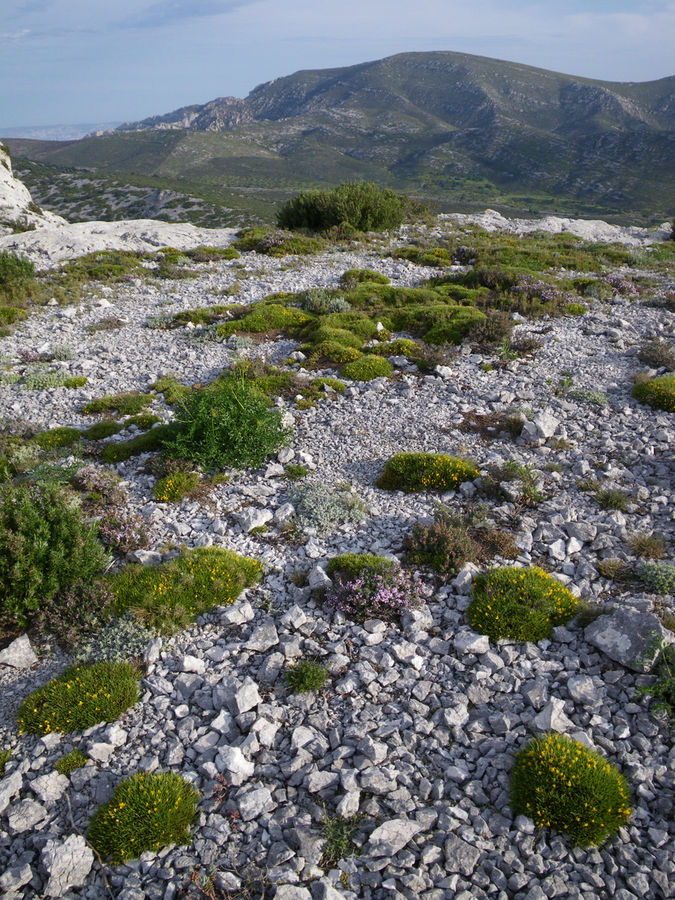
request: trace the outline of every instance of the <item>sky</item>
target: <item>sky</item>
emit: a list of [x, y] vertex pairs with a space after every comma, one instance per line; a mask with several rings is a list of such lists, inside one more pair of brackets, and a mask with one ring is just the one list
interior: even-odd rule
[[257, 84], [304, 69], [341, 67], [408, 51], [452, 50], [513, 61], [580, 76], [617, 81], [645, 81], [675, 74], [675, 0], [493, 0], [339, 0], [335, 3], [318, 0], [112, 0], [1, 0], [0, 41], [4, 88], [0, 97], [0, 129], [43, 125], [132, 121], [226, 95], [245, 97]]

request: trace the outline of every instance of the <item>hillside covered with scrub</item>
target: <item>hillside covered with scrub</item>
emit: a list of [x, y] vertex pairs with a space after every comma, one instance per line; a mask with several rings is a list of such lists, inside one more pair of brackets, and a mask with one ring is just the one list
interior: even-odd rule
[[675, 584], [672, 456], [675, 404], [673, 242], [669, 227], [649, 231], [578, 220], [509, 221], [497, 214], [434, 216], [389, 191], [361, 183], [294, 197], [278, 211], [277, 227], [213, 231], [144, 221], [117, 229], [48, 224], [0, 239], [0, 888], [9, 898], [56, 897], [133, 900], [371, 900], [668, 898], [672, 891]]

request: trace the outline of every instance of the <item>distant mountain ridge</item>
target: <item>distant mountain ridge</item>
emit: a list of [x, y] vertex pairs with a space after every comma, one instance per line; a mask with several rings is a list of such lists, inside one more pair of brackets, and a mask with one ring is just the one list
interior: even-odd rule
[[220, 187], [283, 197], [300, 188], [362, 178], [444, 203], [497, 205], [510, 199], [525, 208], [577, 214], [640, 213], [662, 221], [675, 207], [675, 76], [644, 83], [615, 83], [575, 77], [519, 64], [453, 52], [407, 53], [344, 68], [305, 70], [258, 86], [244, 99], [225, 97], [121, 126], [112, 133], [66, 145], [16, 149], [32, 159], [63, 165], [171, 179], [177, 191], [181, 181], [213, 191]]

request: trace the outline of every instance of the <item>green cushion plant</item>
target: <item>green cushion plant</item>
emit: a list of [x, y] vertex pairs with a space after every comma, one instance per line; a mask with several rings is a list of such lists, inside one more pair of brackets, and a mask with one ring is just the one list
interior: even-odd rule
[[506, 639], [535, 642], [550, 636], [552, 627], [564, 624], [576, 614], [579, 604], [577, 598], [555, 578], [538, 567], [523, 568], [507, 566], [493, 569], [474, 578], [472, 593], [473, 599], [467, 610], [467, 617], [473, 629], [495, 640]]
[[159, 479], [155, 485], [153, 491], [154, 497], [158, 502], [169, 503], [173, 503], [180, 502], [186, 494], [189, 494], [199, 483], [199, 475], [195, 472], [187, 472], [179, 471], [167, 475]]
[[141, 772], [131, 776], [120, 783], [115, 790], [110, 801], [96, 810], [92, 819], [87, 836], [94, 849], [105, 859], [111, 859], [114, 864], [119, 864], [126, 860], [138, 858], [144, 851], [156, 851], [169, 844], [184, 845], [190, 840], [189, 828], [196, 819], [199, 794], [190, 783], [175, 773], [147, 773]]
[[329, 577], [340, 576], [344, 580], [352, 580], [367, 574], [382, 574], [386, 572], [394, 573], [400, 569], [397, 562], [386, 557], [367, 553], [345, 553], [330, 559], [326, 567], [326, 571]]
[[566, 834], [573, 844], [583, 846], [600, 844], [627, 822], [631, 813], [629, 789], [625, 779], [618, 770], [599, 754], [579, 742], [560, 734], [549, 733], [530, 742], [517, 756], [511, 776], [511, 800], [514, 814], [529, 816], [538, 828], [550, 827]]
[[101, 722], [112, 722], [137, 702], [139, 695], [139, 673], [132, 664], [121, 662], [100, 662], [89, 666], [77, 666], [68, 669], [62, 674], [34, 692], [22, 703], [17, 716], [20, 733], [45, 734], [52, 732], [62, 732], [83, 731]]
[[393, 367], [389, 360], [380, 356], [370, 354], [366, 354], [353, 361], [346, 363], [342, 368], [340, 373], [342, 377], [357, 381], [369, 381], [379, 377], [389, 377], [393, 372]]
[[230, 604], [237, 598], [243, 589], [258, 582], [261, 574], [261, 565], [257, 561], [217, 547], [192, 549], [175, 559], [157, 566], [127, 565], [110, 579], [115, 598], [116, 613], [122, 613], [128, 610], [135, 612], [147, 626], [163, 633], [173, 633], [190, 625], [198, 615], [216, 606]]
[[387, 490], [400, 490], [408, 492], [421, 491], [447, 491], [458, 488], [461, 483], [473, 480], [479, 476], [479, 471], [472, 462], [445, 454], [437, 453], [398, 453], [388, 460], [381, 475], [376, 483], [378, 487]]
[[60, 426], [38, 434], [33, 439], [41, 449], [46, 450], [56, 449], [70, 446], [79, 440], [82, 435], [79, 429], [65, 426]]
[[88, 762], [88, 757], [78, 749], [75, 749], [61, 756], [56, 762], [54, 767], [57, 772], [62, 775], [69, 776], [75, 770], [84, 766]]

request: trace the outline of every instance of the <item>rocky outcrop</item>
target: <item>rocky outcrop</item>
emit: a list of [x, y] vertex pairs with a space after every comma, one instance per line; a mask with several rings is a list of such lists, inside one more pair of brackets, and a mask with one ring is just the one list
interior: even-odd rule
[[0, 236], [19, 231], [33, 230], [45, 227], [66, 224], [65, 219], [53, 213], [42, 210], [32, 199], [29, 190], [13, 174], [9, 152], [4, 145], [0, 143]]

